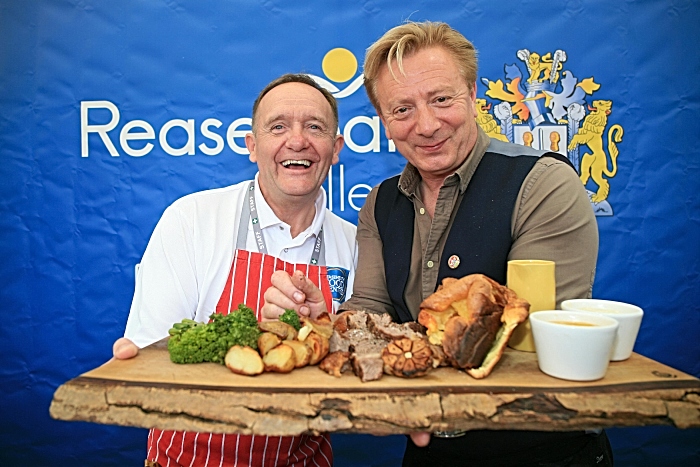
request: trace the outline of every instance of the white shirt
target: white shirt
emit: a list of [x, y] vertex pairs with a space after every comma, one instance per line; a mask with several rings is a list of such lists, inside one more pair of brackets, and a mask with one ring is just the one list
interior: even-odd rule
[[[247, 201], [249, 180], [232, 186], [194, 193], [179, 199], [167, 208], [155, 228], [136, 274], [136, 287], [124, 335], [140, 347], [144, 347], [167, 336], [173, 324], [187, 318], [206, 323], [215, 310], [231, 268], [243, 203]], [[280, 220], [265, 201], [259, 189], [254, 190], [260, 224], [269, 254], [291, 263], [309, 263], [318, 232], [323, 227], [326, 266], [349, 270], [345, 299], [351, 295], [357, 261], [356, 227], [325, 209], [325, 192], [322, 187], [315, 202], [316, 213], [311, 226], [294, 238], [291, 237], [290, 226]], [[250, 219], [244, 219], [248, 223], [247, 250], [258, 251]], [[336, 310], [341, 302], [334, 300], [333, 305]]]

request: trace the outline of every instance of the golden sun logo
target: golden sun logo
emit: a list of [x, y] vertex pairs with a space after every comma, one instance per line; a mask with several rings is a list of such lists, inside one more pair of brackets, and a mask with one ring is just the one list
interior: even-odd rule
[[349, 50], [342, 48], [336, 48], [329, 51], [324, 57], [322, 63], [322, 68], [325, 75], [331, 80], [335, 82], [342, 83], [346, 82], [354, 76], [357, 70], [358, 66], [357, 60], [353, 54]]
[[[358, 63], [356, 58], [352, 52], [344, 48], [334, 48], [326, 53], [322, 61], [322, 68], [325, 78], [311, 74], [308, 75], [315, 80], [318, 84], [330, 92], [337, 98], [343, 98], [351, 95], [361, 87], [364, 81], [363, 73], [356, 77], [358, 69]], [[340, 89], [335, 83], [341, 84], [349, 81], [352, 80], [344, 89]]]

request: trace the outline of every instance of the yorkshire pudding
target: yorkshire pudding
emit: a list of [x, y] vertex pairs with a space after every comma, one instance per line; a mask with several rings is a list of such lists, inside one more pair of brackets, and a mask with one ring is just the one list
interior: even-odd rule
[[483, 378], [488, 376], [500, 358], [515, 327], [528, 317], [530, 304], [506, 287], [481, 274], [471, 274], [460, 279], [445, 278], [440, 288], [421, 303], [418, 322], [427, 328], [427, 334], [431, 343], [442, 346], [447, 360], [452, 366], [466, 370], [468, 374], [476, 378]]

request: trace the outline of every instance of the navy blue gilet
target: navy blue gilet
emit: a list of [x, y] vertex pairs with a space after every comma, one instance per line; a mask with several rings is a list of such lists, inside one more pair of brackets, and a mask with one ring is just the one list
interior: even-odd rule
[[[466, 189], [441, 254], [436, 288], [446, 276], [458, 278], [475, 273], [481, 273], [502, 284], [506, 283], [507, 259], [512, 244], [511, 231], [511, 217], [522, 184], [541, 154], [565, 161], [570, 165], [568, 159], [556, 153], [534, 153], [523, 147], [523, 152], [531, 154], [515, 156], [491, 152], [485, 153]], [[396, 313], [395, 320], [405, 322], [414, 320], [404, 299], [404, 293], [409, 274], [414, 230], [414, 206], [410, 199], [398, 190], [398, 175], [381, 183], [377, 195], [375, 210], [375, 218], [382, 243], [387, 289]], [[447, 263], [451, 255], [457, 255], [460, 260], [459, 266], [452, 270]]]

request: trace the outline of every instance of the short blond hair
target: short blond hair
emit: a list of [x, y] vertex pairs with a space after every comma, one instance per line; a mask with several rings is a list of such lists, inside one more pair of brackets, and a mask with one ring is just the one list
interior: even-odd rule
[[367, 49], [364, 64], [364, 82], [366, 91], [371, 102], [377, 112], [381, 112], [376, 94], [376, 82], [382, 66], [386, 65], [393, 76], [391, 64], [395, 59], [399, 71], [403, 73], [402, 59], [424, 48], [432, 46], [440, 46], [447, 50], [456, 61], [460, 71], [471, 91], [476, 82], [477, 70], [477, 53], [472, 43], [459, 32], [452, 28], [447, 23], [425, 21], [427, 22], [408, 22], [390, 29], [378, 40]]

